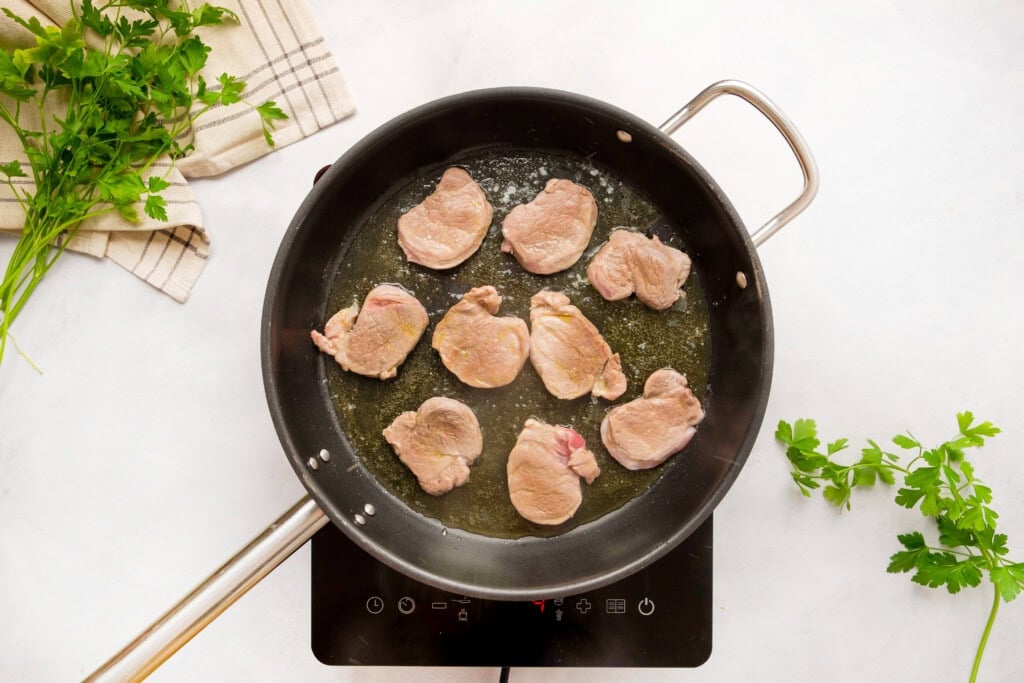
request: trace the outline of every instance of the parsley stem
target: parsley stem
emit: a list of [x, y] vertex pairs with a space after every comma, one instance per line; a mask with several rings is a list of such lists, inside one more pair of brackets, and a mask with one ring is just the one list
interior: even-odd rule
[[941, 553], [947, 553], [960, 556], [967, 557], [973, 557], [973, 555], [968, 552], [959, 551], [951, 548], [946, 547], [924, 546], [925, 549], [932, 552]]
[[[856, 463], [847, 466], [836, 468], [837, 476], [846, 476], [849, 472], [864, 469], [887, 469], [907, 475], [911, 473], [909, 469], [890, 463], [883, 463], [880, 465], [872, 463]], [[812, 479], [828, 482], [832, 482], [832, 477], [824, 474], [818, 474], [811, 472], [801, 470], [800, 473]]]
[[8, 334], [14, 346], [16, 351], [39, 375], [43, 374], [42, 369], [20, 348], [14, 335], [12, 334]]
[[[12, 178], [8, 177], [5, 183], [10, 187], [12, 194], [21, 206], [22, 206], [23, 210], [27, 210], [28, 203], [27, 198], [23, 198], [23, 196], [20, 196], [18, 191], [16, 187], [14, 186]], [[23, 195], [27, 195], [27, 193], [22, 193]]]
[[970, 683], [975, 683], [987, 642], [999, 608], [1000, 600], [1000, 594], [997, 586], [995, 587], [993, 604], [975, 656], [970, 678]]

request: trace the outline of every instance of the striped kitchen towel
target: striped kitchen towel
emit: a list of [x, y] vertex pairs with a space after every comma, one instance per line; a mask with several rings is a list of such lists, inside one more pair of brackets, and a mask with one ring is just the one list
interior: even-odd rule
[[[213, 49], [202, 75], [213, 84], [225, 70], [248, 83], [242, 99], [255, 103], [274, 100], [290, 118], [279, 122], [274, 133], [277, 148], [290, 144], [354, 113], [352, 98], [329, 49], [317, 27], [304, 0], [220, 0], [216, 3], [236, 12], [240, 24], [203, 28], [201, 37]], [[262, 134], [258, 116], [246, 103], [215, 107], [198, 120], [191, 133], [194, 152], [177, 162], [167, 179], [172, 185], [162, 193], [167, 203], [168, 222], [150, 220], [139, 207], [142, 222], [134, 223], [109, 215], [88, 220], [68, 245], [68, 249], [110, 259], [180, 302], [186, 300], [208, 257], [210, 245], [197, 201], [185, 178], [217, 175], [270, 152]], [[64, 24], [72, 14], [69, 0], [0, 0], [0, 8], [8, 8], [23, 17], [35, 16], [44, 24]], [[0, 183], [0, 231], [20, 231], [25, 215], [8, 187]], [[30, 35], [4, 16], [0, 20], [0, 44], [23, 46], [33, 45]], [[15, 135], [0, 135], [0, 161], [25, 158]], [[30, 192], [34, 189], [30, 179], [18, 178], [15, 185]], [[153, 172], [164, 173], [168, 163], [154, 165]]]

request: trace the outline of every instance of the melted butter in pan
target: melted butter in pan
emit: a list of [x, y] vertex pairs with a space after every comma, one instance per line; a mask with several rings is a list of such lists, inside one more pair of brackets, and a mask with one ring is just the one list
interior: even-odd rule
[[[329, 292], [328, 315], [363, 299], [369, 290], [381, 283], [398, 283], [413, 293], [428, 310], [431, 324], [394, 379], [382, 381], [348, 373], [326, 358], [328, 389], [342, 426], [368, 471], [413, 509], [441, 521], [446, 526], [495, 537], [552, 536], [601, 517], [646, 491], [672, 461], [645, 472], [628, 472], [610, 457], [600, 440], [599, 425], [612, 403], [587, 396], [567, 402], [549, 395], [529, 361], [514, 383], [498, 389], [476, 389], [466, 386], [444, 367], [429, 341], [437, 323], [470, 287], [493, 284], [503, 298], [499, 315], [517, 315], [528, 322], [530, 296], [545, 288], [564, 292], [599, 329], [615, 353], [620, 353], [630, 388], [615, 404], [640, 396], [644, 381], [655, 369], [670, 366], [686, 375], [693, 390], [703, 401], [707, 388], [710, 347], [707, 307], [696, 270], [687, 279], [684, 298], [670, 311], [653, 311], [635, 299], [607, 303], [586, 280], [586, 266], [615, 226], [648, 227], [659, 218], [659, 211], [640, 194], [586, 160], [552, 154], [504, 151], [479, 153], [456, 161], [482, 186], [495, 210], [491, 227], [479, 251], [453, 270], [435, 271], [408, 263], [397, 243], [396, 219], [432, 192], [445, 167], [440, 167], [397, 189], [363, 225], [342, 258]], [[590, 487], [583, 483], [583, 503], [572, 520], [553, 528], [534, 525], [518, 516], [508, 498], [506, 462], [521, 427], [528, 417], [574, 427], [586, 440], [601, 468], [601, 475]], [[380, 433], [401, 412], [414, 409], [431, 396], [447, 396], [464, 402], [475, 411], [483, 431], [484, 449], [466, 485], [438, 498], [424, 493]], [[567, 178], [590, 189], [599, 206], [598, 221], [588, 250], [570, 270], [542, 277], [525, 272], [510, 254], [501, 252], [501, 221], [514, 206], [533, 200], [550, 178]], [[658, 235], [671, 246], [688, 251], [678, 235], [667, 240], [661, 230]]]

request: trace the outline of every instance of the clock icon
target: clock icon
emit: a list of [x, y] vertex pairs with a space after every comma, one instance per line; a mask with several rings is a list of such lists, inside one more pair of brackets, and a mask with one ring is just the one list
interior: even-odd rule
[[371, 614], [380, 614], [384, 607], [384, 602], [382, 598], [378, 596], [371, 596], [366, 603], [366, 609]]
[[403, 614], [411, 614], [415, 609], [416, 605], [414, 599], [408, 596], [403, 596], [398, 602], [398, 610]]

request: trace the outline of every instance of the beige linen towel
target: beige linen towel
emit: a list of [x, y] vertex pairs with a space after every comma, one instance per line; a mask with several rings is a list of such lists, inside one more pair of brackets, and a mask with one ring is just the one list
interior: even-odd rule
[[[219, 0], [215, 3], [235, 11], [240, 23], [200, 29], [204, 41], [213, 48], [202, 76], [211, 84], [225, 71], [248, 82], [242, 98], [256, 105], [271, 99], [290, 117], [278, 123], [274, 136], [278, 149], [354, 113], [354, 104], [332, 55], [311, 16], [305, 0]], [[118, 217], [104, 216], [85, 222], [67, 249], [108, 258], [179, 301], [186, 300], [210, 253], [199, 205], [185, 178], [217, 175], [272, 151], [263, 138], [258, 115], [243, 102], [225, 107], [218, 105], [198, 120], [192, 132], [195, 151], [177, 164], [167, 179], [172, 185], [162, 193], [167, 203], [168, 222], [159, 222], [147, 217], [139, 206], [140, 223], [131, 223]], [[0, 5], [25, 18], [35, 16], [44, 24], [63, 24], [72, 14], [69, 0], [0, 0]], [[0, 230], [18, 231], [24, 223], [23, 211], [7, 186], [0, 184]], [[30, 46], [31, 37], [6, 16], [0, 15], [0, 45]], [[25, 158], [16, 137], [0, 122], [0, 161]], [[18, 178], [15, 185], [31, 192], [34, 188], [30, 179]], [[163, 174], [168, 164], [157, 162], [152, 170]]]

